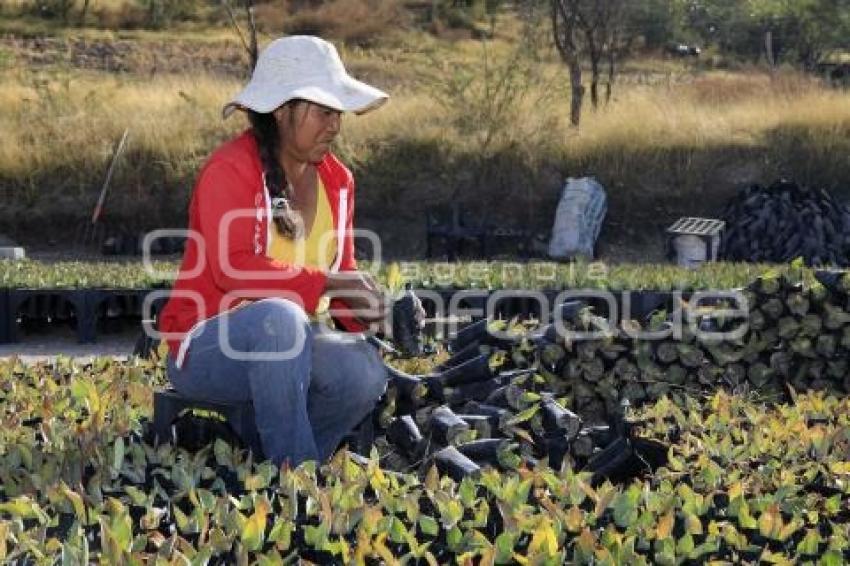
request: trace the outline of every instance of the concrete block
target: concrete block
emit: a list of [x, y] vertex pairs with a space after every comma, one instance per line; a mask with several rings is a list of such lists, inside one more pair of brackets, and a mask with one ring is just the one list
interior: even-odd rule
[[22, 260], [25, 259], [25, 251], [23, 247], [13, 247], [0, 247], [0, 259]]

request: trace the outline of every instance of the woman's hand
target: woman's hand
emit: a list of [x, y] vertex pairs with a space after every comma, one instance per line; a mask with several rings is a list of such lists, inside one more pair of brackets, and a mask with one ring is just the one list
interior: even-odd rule
[[387, 296], [369, 273], [355, 271], [328, 273], [326, 284], [326, 293], [332, 297], [336, 296], [342, 299], [355, 312], [354, 316], [368, 325], [384, 321], [388, 317], [391, 304]]

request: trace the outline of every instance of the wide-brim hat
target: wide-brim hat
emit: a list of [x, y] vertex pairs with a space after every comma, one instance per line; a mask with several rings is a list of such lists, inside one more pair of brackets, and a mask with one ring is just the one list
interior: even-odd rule
[[343, 112], [365, 113], [383, 104], [389, 97], [385, 92], [353, 78], [346, 71], [335, 47], [330, 43], [320, 38], [311, 36], [287, 36], [273, 41], [261, 51], [250, 81], [222, 110], [225, 119], [237, 108], [249, 109], [262, 113], [269, 113], [290, 100], [303, 99]]

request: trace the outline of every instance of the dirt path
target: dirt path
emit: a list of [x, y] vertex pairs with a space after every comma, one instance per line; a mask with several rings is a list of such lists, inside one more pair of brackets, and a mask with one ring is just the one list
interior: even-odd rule
[[70, 356], [79, 361], [96, 357], [110, 356], [124, 360], [132, 354], [138, 334], [130, 331], [98, 337], [97, 342], [92, 344], [80, 344], [77, 340], [76, 335], [68, 328], [59, 328], [43, 334], [24, 335], [20, 337], [20, 342], [11, 344], [0, 344], [0, 359], [7, 359], [17, 355], [24, 362], [29, 363], [54, 359], [59, 355]]

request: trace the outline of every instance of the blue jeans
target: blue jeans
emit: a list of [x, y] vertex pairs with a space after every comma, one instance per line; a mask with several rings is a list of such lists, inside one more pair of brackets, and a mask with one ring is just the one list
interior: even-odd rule
[[[342, 439], [371, 411], [386, 389], [388, 378], [387, 370], [377, 351], [362, 335], [336, 331], [321, 323], [311, 323], [301, 307], [286, 299], [270, 298], [253, 302], [208, 320], [195, 329], [182, 367], [177, 368], [172, 357], [168, 356], [168, 376], [175, 389], [184, 396], [201, 400], [227, 402], [252, 400], [258, 429], [265, 455], [278, 465], [287, 462], [293, 467], [306, 460], [326, 461], [332, 455]], [[226, 329], [226, 336], [218, 337]]]

